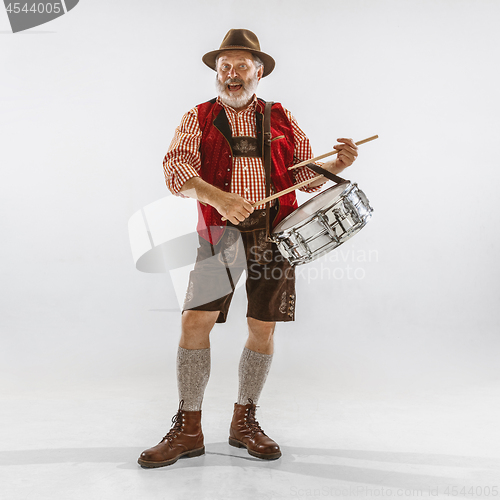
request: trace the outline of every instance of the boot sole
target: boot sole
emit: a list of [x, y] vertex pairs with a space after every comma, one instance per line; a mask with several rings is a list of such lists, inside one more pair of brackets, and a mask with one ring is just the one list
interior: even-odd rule
[[190, 450], [183, 453], [172, 459], [166, 461], [160, 462], [151, 462], [143, 460], [139, 458], [138, 463], [141, 467], [146, 468], [156, 468], [171, 465], [175, 463], [180, 458], [185, 456], [189, 458], [199, 456], [205, 454], [205, 447], [194, 450]]
[[249, 454], [257, 458], [268, 460], [275, 460], [281, 457], [281, 451], [275, 452], [277, 453], [267, 454], [259, 453], [249, 449], [245, 444], [233, 438], [229, 438], [229, 444], [234, 447], [241, 448], [245, 448]]

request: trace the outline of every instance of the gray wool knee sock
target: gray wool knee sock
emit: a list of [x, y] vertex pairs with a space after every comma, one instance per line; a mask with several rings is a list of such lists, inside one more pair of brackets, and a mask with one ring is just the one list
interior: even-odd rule
[[243, 405], [248, 404], [250, 398], [256, 405], [265, 382], [270, 368], [273, 355], [257, 353], [245, 347], [241, 356], [239, 367], [239, 386], [238, 399], [237, 403]]
[[205, 389], [209, 379], [210, 371], [210, 348], [192, 350], [179, 347], [177, 357], [177, 377], [179, 400], [184, 400], [183, 411], [200, 411]]

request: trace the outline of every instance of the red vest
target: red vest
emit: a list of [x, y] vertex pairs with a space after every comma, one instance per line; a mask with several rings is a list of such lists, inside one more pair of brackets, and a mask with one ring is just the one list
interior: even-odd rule
[[[230, 191], [232, 175], [232, 167], [231, 132], [224, 108], [214, 99], [197, 106], [199, 123], [202, 133], [202, 137], [200, 149], [202, 164], [200, 174], [201, 178], [208, 183], [224, 191]], [[293, 174], [286, 169], [293, 164], [294, 140], [292, 126], [280, 104], [276, 103], [272, 106], [271, 119], [271, 131], [273, 140], [271, 148], [272, 165], [271, 172], [271, 179], [275, 192], [281, 191], [293, 185]], [[198, 232], [203, 238], [212, 243], [218, 242], [223, 232], [227, 221], [222, 221], [222, 217], [213, 206], [198, 204]], [[298, 207], [295, 193], [291, 192], [279, 198], [279, 208], [277, 216], [274, 221], [274, 226]], [[262, 125], [265, 102], [259, 99], [256, 111], [257, 139], [262, 151], [263, 143]]]

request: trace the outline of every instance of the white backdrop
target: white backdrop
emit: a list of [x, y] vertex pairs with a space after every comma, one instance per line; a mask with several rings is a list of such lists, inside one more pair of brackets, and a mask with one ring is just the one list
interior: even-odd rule
[[[178, 1], [82, 0], [74, 10], [51, 23], [12, 36], [6, 14], [0, 11], [1, 93], [1, 289], [2, 375], [15, 386], [124, 375], [172, 375], [180, 321], [174, 290], [167, 275], [139, 273], [134, 267], [127, 231], [128, 220], [137, 210], [167, 195], [161, 162], [182, 114], [196, 104], [214, 97], [214, 73], [201, 63], [202, 54], [218, 47], [228, 29], [242, 26], [258, 34], [262, 48], [277, 60], [276, 70], [259, 86], [260, 97], [281, 102], [292, 111], [310, 138], [316, 155], [331, 149], [337, 137], [348, 136], [357, 140], [379, 133], [380, 139], [361, 147], [358, 162], [345, 174], [363, 188], [376, 212], [364, 230], [328, 258], [305, 267], [299, 280], [297, 322], [278, 327], [274, 381], [289, 376], [330, 379], [332, 384], [365, 388], [485, 382], [497, 379], [499, 311], [497, 187], [500, 179], [498, 145], [500, 4], [492, 0], [465, 1], [257, 0], [248, 5], [230, 1]], [[214, 376], [234, 371], [245, 336], [245, 296], [236, 295], [229, 321], [213, 333]]]

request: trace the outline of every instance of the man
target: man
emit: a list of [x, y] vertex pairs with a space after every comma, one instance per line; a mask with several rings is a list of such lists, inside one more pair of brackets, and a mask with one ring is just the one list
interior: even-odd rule
[[[233, 29], [228, 32], [219, 49], [205, 54], [202, 61], [216, 72], [217, 99], [201, 104], [185, 114], [163, 162], [167, 186], [175, 194], [198, 199], [200, 244], [196, 266], [191, 274], [182, 317], [182, 329], [177, 358], [177, 376], [180, 404], [171, 429], [158, 445], [143, 452], [138, 461], [142, 467], [159, 467], [172, 464], [182, 456], [197, 456], [204, 453], [204, 441], [201, 425], [201, 406], [210, 371], [210, 333], [215, 323], [225, 321], [236, 282], [244, 268], [247, 272], [248, 324], [248, 337], [239, 365], [239, 392], [230, 427], [229, 444], [246, 448], [249, 454], [258, 458], [272, 460], [281, 457], [279, 445], [266, 435], [255, 418], [256, 405], [268, 374], [273, 354], [273, 337], [276, 321], [293, 321], [295, 308], [294, 270], [279, 253], [275, 244], [266, 239], [266, 226], [271, 219], [273, 227], [298, 207], [294, 192], [279, 197], [266, 215], [265, 204], [253, 207], [254, 203], [266, 197], [266, 177], [262, 158], [264, 102], [256, 97], [255, 92], [260, 79], [270, 74], [276, 65], [274, 59], [260, 50], [260, 43], [253, 32], [242, 29]], [[271, 158], [270, 187], [275, 193], [317, 175], [305, 166], [289, 171], [288, 167], [313, 157], [308, 140], [289, 111], [276, 102], [271, 109]], [[339, 139], [337, 158], [321, 166], [336, 175], [353, 163], [357, 156], [357, 148], [351, 139]], [[302, 190], [309, 192], [316, 191], [325, 180], [315, 180]]]

